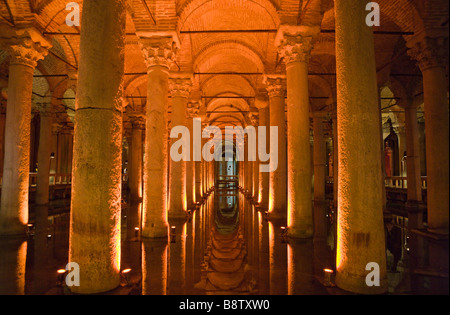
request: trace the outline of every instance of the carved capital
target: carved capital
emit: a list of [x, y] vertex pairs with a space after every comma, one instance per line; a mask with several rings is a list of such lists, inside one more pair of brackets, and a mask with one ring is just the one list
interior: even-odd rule
[[144, 38], [140, 38], [139, 43], [143, 53], [148, 70], [155, 66], [161, 66], [170, 69], [173, 64], [175, 63], [177, 50], [177, 46], [172, 36], [153, 36], [155, 37]]
[[200, 103], [198, 102], [189, 102], [187, 108], [186, 112], [186, 116], [188, 119], [192, 119], [197, 117], [199, 116], [200, 108]]
[[280, 44], [279, 49], [280, 55], [283, 59], [287, 66], [288, 65], [294, 62], [300, 62], [309, 63], [310, 58], [314, 40], [312, 36], [294, 35], [289, 34], [285, 33], [283, 39]]
[[264, 82], [266, 85], [266, 87], [269, 97], [285, 97], [286, 85], [286, 80], [285, 76], [277, 75], [275, 76], [265, 76], [264, 78]]
[[41, 117], [53, 117], [54, 113], [53, 108], [51, 103], [44, 103], [46, 102], [41, 103], [37, 102], [39, 103], [35, 103], [36, 109], [38, 110]]
[[418, 62], [418, 65], [422, 72], [431, 68], [440, 67], [444, 68], [447, 62], [448, 54], [448, 38], [444, 37], [431, 38], [429, 37], [425, 37], [420, 40], [412, 41], [408, 43], [409, 48], [408, 53], [410, 57]]
[[4, 50], [7, 50], [11, 57], [10, 65], [16, 64], [29, 66], [33, 68], [37, 67], [37, 62], [45, 57], [48, 53], [48, 51], [52, 46], [39, 32], [32, 28], [28, 28], [24, 29], [8, 29], [4, 30], [7, 39], [2, 42]]
[[251, 125], [255, 127], [259, 126], [259, 114], [254, 112], [249, 112], [248, 115], [248, 119], [250, 123], [250, 125]]
[[145, 116], [142, 114], [138, 113], [134, 113], [128, 115], [133, 129], [145, 129], [146, 121]]
[[171, 76], [169, 79], [169, 93], [170, 93], [172, 97], [177, 97], [188, 98], [191, 92], [192, 88], [192, 79], [190, 76], [186, 76], [174, 75], [176, 76]]

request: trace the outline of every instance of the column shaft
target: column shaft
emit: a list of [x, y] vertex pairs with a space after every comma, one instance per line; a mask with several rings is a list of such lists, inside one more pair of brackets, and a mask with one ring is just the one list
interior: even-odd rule
[[276, 170], [270, 173], [269, 211], [270, 213], [270, 217], [274, 219], [287, 219], [287, 154], [286, 133], [285, 92], [284, 94], [283, 80], [278, 78], [272, 79], [268, 78], [268, 86], [270, 110], [270, 126], [278, 127], [278, 166]]
[[[40, 133], [38, 153], [38, 164], [37, 181], [36, 194], [35, 201], [36, 205], [47, 205], [49, 201], [49, 180], [50, 169], [52, 142], [53, 116], [50, 108], [41, 108], [40, 115]], [[52, 106], [49, 103], [48, 107]]]
[[[337, 87], [337, 109], [339, 153], [338, 204], [336, 275], [336, 284], [342, 289], [358, 293], [384, 293], [387, 289], [386, 255], [383, 216], [382, 187], [380, 151], [381, 147], [379, 129], [379, 112], [373, 32], [365, 23], [366, 14], [365, 2], [358, 0], [335, 0], [336, 22]], [[379, 267], [380, 286], [368, 286], [365, 279], [370, 271], [366, 271], [367, 263], [375, 262]]]
[[314, 200], [315, 204], [325, 201], [325, 190], [326, 168], [326, 144], [324, 139], [323, 124], [324, 116], [319, 114], [314, 116], [313, 125], [313, 129], [314, 145], [313, 149], [314, 153]]
[[80, 269], [80, 286], [70, 288], [75, 293], [89, 294], [108, 291], [118, 286], [120, 282], [121, 240], [121, 232], [120, 219], [121, 215], [122, 131], [122, 89], [124, 66], [125, 32], [126, 9], [124, 0], [96, 1], [84, 1], [80, 47], [80, 61], [75, 120], [73, 174], [72, 185], [69, 262], [79, 263]]

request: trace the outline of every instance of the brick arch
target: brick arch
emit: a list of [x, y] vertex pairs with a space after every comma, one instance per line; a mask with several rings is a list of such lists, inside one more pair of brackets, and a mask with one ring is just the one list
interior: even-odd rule
[[270, 0], [246, 0], [248, 1], [236, 0], [188, 0], [178, 9], [179, 15], [177, 30], [179, 31], [185, 28], [188, 20], [195, 14], [202, 14], [208, 11], [235, 8], [243, 8], [263, 16], [261, 18], [266, 18], [268, 26], [277, 28], [280, 24], [280, 19], [278, 15], [277, 10]]

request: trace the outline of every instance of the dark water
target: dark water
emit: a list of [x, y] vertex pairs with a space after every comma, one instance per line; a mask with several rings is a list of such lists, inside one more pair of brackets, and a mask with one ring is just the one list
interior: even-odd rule
[[[326, 286], [324, 268], [334, 269], [335, 228], [334, 211], [327, 205], [315, 206], [315, 238], [306, 240], [287, 239], [283, 234], [283, 223], [265, 221], [264, 215], [237, 190], [216, 190], [187, 220], [169, 221], [171, 232], [169, 240], [141, 240], [136, 229], [136, 214], [140, 212], [140, 205], [129, 205], [125, 207], [122, 216], [122, 269], [131, 268], [131, 272], [123, 280], [122, 286], [110, 294], [179, 295], [241, 295], [306, 295], [346, 294], [335, 287]], [[39, 208], [33, 209], [32, 223], [33, 227], [28, 239], [0, 239], [0, 294], [67, 294], [68, 290], [62, 286], [56, 271], [65, 267], [68, 257], [69, 212], [67, 208], [61, 207], [57, 209]], [[397, 218], [398, 233], [389, 232], [390, 242], [399, 246], [389, 246], [399, 260], [394, 269], [394, 255], [387, 250], [389, 294], [448, 294], [448, 240], [432, 240], [402, 229], [402, 218]]]

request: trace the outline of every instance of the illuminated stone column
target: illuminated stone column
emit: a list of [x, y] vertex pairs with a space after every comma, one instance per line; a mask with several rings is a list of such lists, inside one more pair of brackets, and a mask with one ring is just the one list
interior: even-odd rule
[[187, 118], [186, 123], [189, 130], [190, 136], [189, 143], [190, 141], [190, 156], [189, 161], [186, 162], [186, 194], [187, 208], [190, 209], [194, 204], [196, 199], [199, 199], [196, 195], [196, 186], [197, 182], [196, 173], [196, 163], [194, 160], [194, 131], [193, 124], [194, 120], [198, 115], [198, 104], [191, 102], [188, 106], [186, 113]]
[[326, 117], [327, 113], [321, 112], [315, 112], [313, 115], [313, 123], [314, 155], [313, 161], [314, 163], [314, 200], [315, 204], [325, 202], [325, 191], [326, 169], [326, 145], [324, 137], [323, 122]]
[[129, 176], [129, 182], [130, 194], [131, 202], [137, 203], [142, 202], [142, 178], [143, 156], [143, 131], [145, 128], [145, 117], [141, 114], [131, 114], [130, 117], [132, 127], [131, 136], [131, 154]]
[[310, 139], [310, 115], [308, 73], [308, 65], [314, 38], [319, 32], [319, 28], [291, 27], [286, 28], [280, 27], [275, 44], [279, 47], [280, 53], [286, 63], [287, 81], [287, 146], [288, 155], [287, 159], [288, 187], [288, 233], [291, 238], [308, 238], [313, 236], [312, 184], [311, 154]]
[[422, 202], [422, 186], [420, 162], [420, 152], [419, 133], [417, 111], [417, 105], [419, 104], [414, 103], [412, 99], [408, 99], [398, 104], [405, 109], [406, 147], [407, 157], [407, 194], [409, 202]]
[[265, 80], [269, 97], [270, 115], [270, 126], [278, 127], [278, 166], [276, 170], [270, 173], [269, 202], [269, 206], [270, 218], [275, 219], [281, 219], [285, 220], [287, 217], [287, 153], [286, 134], [285, 91], [285, 76], [276, 75], [274, 76], [266, 76]]
[[448, 37], [429, 38], [420, 34], [414, 39], [407, 43], [410, 48], [409, 54], [417, 61], [423, 75], [423, 80], [425, 115], [426, 153], [427, 167], [427, 196], [428, 218], [428, 228], [430, 232], [441, 234], [448, 234], [449, 230], [449, 142], [448, 103], [448, 82], [446, 76], [446, 68], [445, 55], [448, 55]]
[[[367, 12], [365, 8], [366, 2], [358, 0], [335, 0], [336, 22], [337, 91], [337, 107], [339, 159], [338, 202], [336, 277], [336, 286], [348, 291], [365, 294], [386, 293], [387, 287], [386, 254], [383, 215], [381, 164], [381, 147], [379, 129], [379, 113], [373, 31], [365, 22]], [[380, 286], [370, 286], [366, 285], [366, 278], [370, 271], [365, 270], [370, 262], [378, 263]]]
[[[255, 105], [258, 109], [259, 113], [259, 126], [266, 127], [266, 151], [269, 152], [270, 148], [270, 130], [268, 98], [259, 96], [256, 100]], [[267, 210], [269, 206], [269, 196], [270, 172], [259, 172], [259, 203], [262, 208]], [[258, 165], [259, 165], [263, 162], [259, 162]], [[270, 162], [269, 160], [266, 164]]]
[[[126, 9], [124, 0], [104, 1], [84, 1], [80, 47], [79, 79], [77, 93], [75, 121], [70, 233], [69, 262], [78, 263], [80, 268], [80, 286], [71, 288], [73, 293], [90, 294], [112, 290], [120, 284], [121, 248], [121, 219], [122, 127], [122, 89], [124, 69], [125, 29]], [[108, 53], [99, 54], [100, 50]]]
[[252, 166], [252, 188], [251, 192], [253, 199], [256, 203], [259, 199], [259, 178], [260, 174], [259, 169], [258, 146], [258, 129], [259, 121], [258, 114], [252, 113], [251, 114], [250, 118], [252, 126], [255, 128], [256, 134], [256, 142], [255, 146], [256, 150], [255, 155], [256, 153], [256, 161], [251, 162]]
[[144, 173], [143, 225], [142, 236], [148, 238], [162, 238], [168, 236], [167, 208], [168, 166], [169, 157], [167, 136], [168, 134], [168, 107], [167, 102], [168, 90], [169, 68], [173, 64], [175, 56], [175, 45], [173, 36], [154, 36], [152, 37], [141, 37], [140, 42], [144, 55], [147, 67], [148, 79], [146, 114], [146, 123]]
[[0, 214], [0, 236], [7, 235], [25, 235], [25, 227], [28, 222], [29, 169], [30, 159], [30, 135], [31, 113], [31, 99], [33, 84], [33, 74], [38, 61], [44, 58], [50, 45], [35, 29], [20, 29], [12, 31], [1, 29], [2, 36], [11, 38], [2, 43], [11, 56], [9, 71], [7, 109], [5, 125], [4, 159]]
[[338, 142], [337, 113], [334, 111], [332, 115], [333, 135], [333, 203], [335, 208], [337, 209], [338, 195], [338, 175], [339, 169], [338, 148]]
[[[169, 218], [175, 217], [184, 218], [186, 214], [187, 207], [186, 190], [187, 183], [186, 164], [186, 160], [175, 161], [172, 157], [170, 160], [169, 189]], [[186, 127], [187, 123], [186, 115], [188, 98], [190, 94], [192, 85], [192, 79], [189, 75], [183, 74], [173, 74], [169, 80], [169, 92], [172, 98], [172, 112], [171, 117], [172, 129], [178, 126], [182, 126]], [[171, 146], [182, 138], [180, 134], [176, 138], [171, 138]]]
[[37, 183], [35, 201], [36, 205], [47, 205], [49, 201], [49, 180], [51, 156], [52, 142], [53, 117], [54, 115], [51, 103], [38, 103], [38, 109], [40, 113], [40, 130], [38, 154], [38, 162]]

